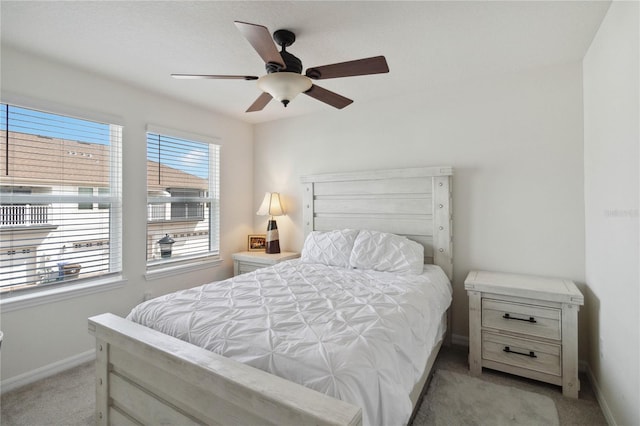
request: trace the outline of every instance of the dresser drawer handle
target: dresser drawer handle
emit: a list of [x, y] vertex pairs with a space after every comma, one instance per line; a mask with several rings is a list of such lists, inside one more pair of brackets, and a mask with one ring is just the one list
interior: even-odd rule
[[524, 318], [511, 317], [509, 313], [505, 313], [503, 316], [504, 319], [511, 320], [516, 320], [528, 322], [533, 323], [537, 323], [537, 322], [534, 317], [529, 317], [528, 319]]
[[534, 351], [529, 351], [529, 354], [525, 353], [511, 350], [509, 346], [505, 346], [503, 350], [504, 352], [516, 354], [525, 356], [533, 358], [537, 358], [537, 355], [535, 355]]

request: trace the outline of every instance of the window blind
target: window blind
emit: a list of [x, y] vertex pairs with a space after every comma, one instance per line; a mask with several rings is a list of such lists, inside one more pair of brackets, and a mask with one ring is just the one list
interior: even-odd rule
[[187, 259], [191, 257], [210, 254], [217, 255], [219, 250], [219, 146], [215, 144], [175, 137], [149, 131], [147, 135], [147, 259], [149, 265], [166, 262], [172, 259]]
[[4, 292], [54, 284], [61, 284], [121, 271], [121, 187], [121, 126], [74, 118], [1, 103], [0, 108], [0, 292]]

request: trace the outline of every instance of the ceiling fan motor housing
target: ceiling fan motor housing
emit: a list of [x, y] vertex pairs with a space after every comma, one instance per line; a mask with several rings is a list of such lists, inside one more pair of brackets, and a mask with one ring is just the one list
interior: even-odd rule
[[289, 72], [294, 73], [301, 74], [303, 68], [301, 60], [292, 54], [283, 50], [280, 53], [285, 63], [286, 67], [284, 70], [279, 64], [271, 62], [266, 63], [265, 68], [267, 73], [282, 72]]
[[267, 73], [282, 72], [280, 71], [301, 74], [303, 69], [301, 60], [292, 54], [286, 51], [286, 48], [294, 43], [296, 38], [294, 33], [288, 30], [281, 29], [273, 32], [273, 37], [275, 42], [282, 47], [280, 54], [285, 64], [286, 68], [284, 70], [278, 63], [268, 62], [265, 66]]

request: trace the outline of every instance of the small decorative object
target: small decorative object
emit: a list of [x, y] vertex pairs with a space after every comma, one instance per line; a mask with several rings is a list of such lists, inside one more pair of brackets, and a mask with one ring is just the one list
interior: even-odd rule
[[166, 235], [158, 241], [160, 248], [161, 254], [161, 258], [170, 258], [172, 254], [172, 246], [175, 242], [168, 234], [164, 234]]
[[265, 251], [265, 244], [266, 238], [265, 234], [258, 234], [254, 235], [249, 235], [248, 238], [248, 251]]
[[67, 279], [77, 278], [80, 272], [81, 265], [76, 263], [72, 264], [62, 261], [64, 262], [58, 262], [57, 265], [58, 267], [57, 280], [60, 281]]
[[281, 205], [279, 193], [275, 192], [272, 193], [266, 192], [262, 203], [256, 214], [259, 215], [269, 215], [270, 217], [267, 228], [266, 241], [266, 247], [265, 252], [271, 254], [280, 253], [279, 238], [276, 221], [273, 217], [285, 214]]

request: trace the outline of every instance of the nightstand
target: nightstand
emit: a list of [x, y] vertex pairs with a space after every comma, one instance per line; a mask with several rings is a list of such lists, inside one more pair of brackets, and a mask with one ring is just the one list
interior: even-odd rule
[[483, 367], [502, 371], [562, 386], [563, 395], [577, 398], [580, 385], [578, 377], [578, 347], [577, 322], [579, 307], [584, 304], [584, 297], [571, 280], [481, 271], [471, 271], [464, 282], [469, 298], [469, 362], [471, 375], [481, 375]]
[[232, 257], [234, 261], [234, 276], [237, 275], [253, 271], [257, 269], [273, 265], [286, 260], [294, 259], [300, 257], [300, 253], [290, 252], [283, 252], [276, 254], [268, 254], [264, 252], [256, 252], [246, 251], [244, 252], [234, 253]]

